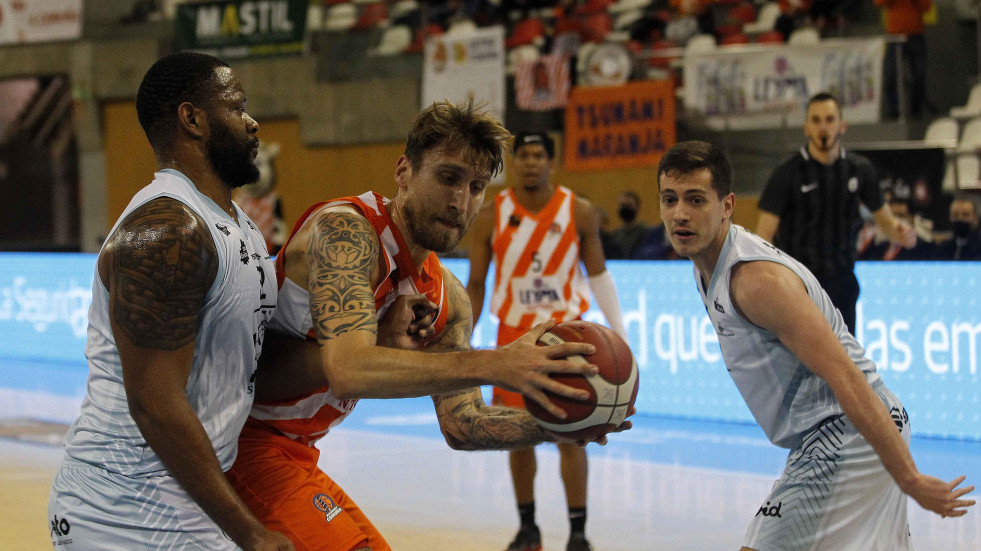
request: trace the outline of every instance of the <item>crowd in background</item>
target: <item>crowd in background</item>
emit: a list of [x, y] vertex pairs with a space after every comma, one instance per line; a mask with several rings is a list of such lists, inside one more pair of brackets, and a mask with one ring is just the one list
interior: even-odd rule
[[[856, 244], [858, 260], [890, 261], [895, 260], [912, 260], [981, 261], [981, 219], [976, 201], [968, 195], [955, 196], [950, 204], [949, 231], [933, 231], [931, 221], [911, 212], [909, 199], [898, 197], [891, 193], [886, 193], [889, 206], [895, 217], [907, 223], [916, 230], [917, 239], [915, 247], [906, 248], [889, 241], [870, 216], [866, 218]], [[620, 223], [614, 226], [605, 210], [599, 212], [603, 225], [602, 236], [606, 258], [616, 260], [673, 260], [678, 258], [671, 246], [663, 224], [648, 225], [638, 219], [641, 202], [640, 195], [630, 189], [619, 195], [617, 217]]]

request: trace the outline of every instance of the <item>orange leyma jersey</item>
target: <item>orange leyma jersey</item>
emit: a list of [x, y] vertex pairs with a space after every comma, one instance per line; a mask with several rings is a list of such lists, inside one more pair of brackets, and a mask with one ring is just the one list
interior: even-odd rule
[[574, 218], [575, 193], [558, 185], [552, 198], [541, 211], [532, 214], [517, 201], [512, 188], [501, 192], [495, 198], [496, 215], [492, 243], [495, 270], [491, 309], [503, 325], [526, 330], [551, 318], [560, 322], [579, 318], [588, 308], [588, 289], [579, 267], [580, 257], [580, 242]]
[[[392, 221], [386, 207], [388, 200], [376, 193], [369, 192], [356, 197], [346, 197], [313, 205], [300, 217], [283, 249], [289, 248], [290, 240], [316, 211], [333, 206], [348, 205], [356, 208], [367, 218], [379, 237], [384, 253], [386, 275], [373, 290], [378, 316], [382, 316], [400, 294], [424, 293], [438, 308], [435, 325], [435, 334], [439, 334], [446, 326], [447, 314], [441, 261], [432, 253], [426, 258], [421, 276], [410, 255], [404, 238]], [[243, 438], [261, 436], [261, 434], [277, 433], [304, 445], [311, 447], [333, 427], [340, 423], [355, 407], [357, 399], [338, 400], [328, 386], [292, 399], [266, 403], [255, 402], [242, 433]], [[280, 296], [286, 300], [280, 303], [270, 327], [292, 335], [315, 339], [315, 333], [310, 312], [308, 292], [285, 276], [285, 255], [282, 251], [276, 259], [277, 276], [280, 287]]]
[[276, 231], [277, 214], [276, 209], [279, 198], [274, 191], [262, 197], [253, 197], [243, 193], [234, 200], [255, 224], [266, 241], [267, 250], [274, 251], [276, 246], [282, 244], [274, 242]]

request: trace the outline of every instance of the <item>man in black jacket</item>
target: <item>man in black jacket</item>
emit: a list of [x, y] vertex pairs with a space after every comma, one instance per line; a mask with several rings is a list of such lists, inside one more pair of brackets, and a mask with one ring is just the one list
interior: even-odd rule
[[874, 169], [868, 159], [844, 150], [840, 141], [846, 129], [838, 100], [829, 93], [818, 93], [808, 101], [804, 128], [807, 144], [773, 172], [759, 202], [760, 215], [755, 233], [764, 239], [772, 242], [806, 266], [816, 277], [842, 315], [850, 331], [854, 333], [859, 285], [854, 273], [856, 237], [861, 226], [859, 203], [874, 213], [876, 222], [889, 239], [910, 248], [915, 244], [915, 234], [912, 228], [896, 219], [884, 201]]

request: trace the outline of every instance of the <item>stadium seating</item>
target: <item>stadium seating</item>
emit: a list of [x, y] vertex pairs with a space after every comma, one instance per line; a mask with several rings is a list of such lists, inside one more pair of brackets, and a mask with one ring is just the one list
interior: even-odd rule
[[369, 55], [382, 56], [392, 56], [400, 54], [406, 50], [412, 43], [413, 38], [412, 31], [408, 25], [395, 25], [386, 29], [383, 33], [379, 45], [375, 48], [369, 51]]
[[684, 50], [684, 55], [692, 55], [711, 52], [715, 50], [718, 45], [714, 36], [710, 34], [696, 34], [689, 39], [685, 45]]
[[976, 189], [980, 187], [979, 182], [981, 178], [981, 115], [971, 119], [966, 123], [962, 131], [957, 150], [956, 164], [958, 189]]
[[377, 1], [372, 3], [368, 3], [363, 6], [360, 13], [358, 21], [354, 25], [353, 29], [358, 30], [367, 30], [386, 27], [388, 23], [388, 7], [386, 2], [382, 1]]
[[801, 46], [818, 45], [821, 39], [819, 33], [814, 27], [803, 27], [794, 30], [790, 35], [787, 41], [787, 45]]
[[962, 106], [956, 106], [951, 108], [950, 113], [952, 117], [963, 119], [981, 115], [981, 83], [977, 83], [971, 89], [966, 104]]
[[746, 34], [754, 34], [766, 32], [774, 29], [775, 24], [781, 13], [779, 6], [776, 2], [768, 2], [760, 8], [755, 21], [744, 24], [743, 29]]
[[949, 144], [946, 151], [945, 168], [942, 183], [942, 188], [947, 191], [956, 189], [956, 169], [955, 165], [956, 157], [955, 153], [959, 136], [959, 122], [953, 117], [941, 117], [931, 121], [925, 131], [923, 140], [931, 144]]
[[356, 5], [349, 3], [340, 3], [332, 5], [328, 8], [324, 24], [324, 30], [337, 32], [344, 31], [351, 29], [358, 21], [358, 11]]

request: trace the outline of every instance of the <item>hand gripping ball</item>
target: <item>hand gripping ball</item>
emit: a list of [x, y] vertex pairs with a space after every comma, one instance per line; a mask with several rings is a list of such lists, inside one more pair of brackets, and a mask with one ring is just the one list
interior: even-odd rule
[[586, 401], [579, 401], [546, 392], [552, 402], [567, 412], [567, 418], [560, 419], [550, 414], [533, 400], [525, 399], [526, 408], [544, 429], [562, 439], [592, 441], [618, 427], [625, 419], [637, 396], [639, 379], [637, 366], [627, 343], [611, 329], [595, 323], [577, 320], [558, 324], [538, 340], [538, 344], [547, 346], [567, 342], [586, 342], [594, 345], [597, 351], [588, 357], [571, 355], [570, 359], [591, 363], [599, 367], [597, 375], [587, 376], [576, 374], [551, 374], [550, 377], [564, 384], [589, 391], [590, 395]]

